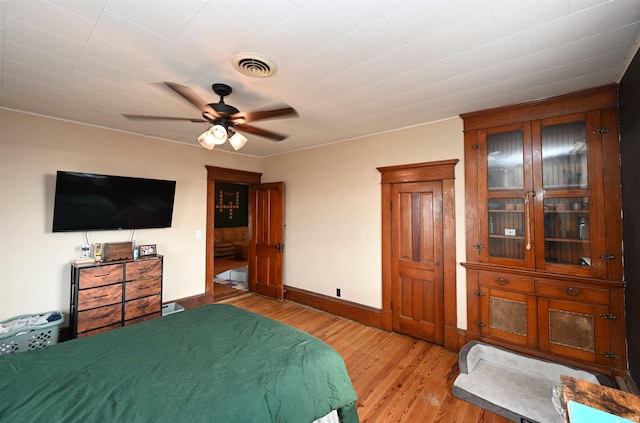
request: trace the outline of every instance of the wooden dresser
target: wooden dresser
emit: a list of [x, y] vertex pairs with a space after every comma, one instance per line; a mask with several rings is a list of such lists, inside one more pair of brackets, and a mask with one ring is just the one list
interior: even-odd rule
[[148, 258], [87, 265], [71, 265], [71, 276], [70, 332], [72, 338], [81, 337], [103, 332], [161, 316], [162, 310], [162, 286], [163, 256], [156, 256]]

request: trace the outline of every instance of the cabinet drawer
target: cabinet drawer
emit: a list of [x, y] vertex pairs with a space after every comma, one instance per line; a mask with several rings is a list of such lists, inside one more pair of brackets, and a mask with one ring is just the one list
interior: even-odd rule
[[111, 330], [117, 329], [122, 327], [122, 326], [121, 322], [116, 323], [116, 324], [100, 328], [86, 332], [80, 333], [79, 332], [77, 336], [78, 338], [85, 337], [101, 333], [107, 332]]
[[161, 313], [155, 313], [136, 318], [137, 319], [128, 320], [125, 322], [125, 326], [129, 326], [135, 324], [145, 321], [161, 317]]
[[599, 304], [609, 304], [609, 291], [606, 289], [601, 289], [570, 284], [544, 282], [542, 281], [538, 283], [538, 295], [544, 297], [560, 298], [578, 302], [583, 302]]
[[152, 295], [154, 296], [145, 297], [125, 302], [125, 320], [128, 320], [143, 316], [143, 315], [161, 312], [161, 295]]
[[80, 333], [121, 322], [122, 318], [122, 312], [121, 303], [112, 305], [80, 312], [78, 312], [78, 318], [77, 331]]
[[82, 289], [106, 285], [121, 282], [123, 277], [123, 264], [114, 264], [116, 265], [95, 266], [97, 267], [84, 268], [80, 270], [79, 283], [79, 288]]
[[95, 288], [80, 290], [78, 293], [78, 310], [81, 311], [122, 302], [122, 283], [110, 285]]
[[161, 277], [155, 277], [151, 278], [128, 282], [126, 284], [126, 300], [131, 300], [137, 298], [161, 293]]
[[530, 279], [495, 273], [480, 273], [479, 278], [479, 282], [480, 286], [485, 286], [491, 288], [504, 288], [509, 290], [529, 293], [533, 293], [535, 289], [534, 279]]
[[143, 278], [161, 276], [162, 272], [162, 259], [148, 259], [146, 260], [128, 263], [127, 262], [125, 271], [126, 275], [125, 280], [129, 281]]

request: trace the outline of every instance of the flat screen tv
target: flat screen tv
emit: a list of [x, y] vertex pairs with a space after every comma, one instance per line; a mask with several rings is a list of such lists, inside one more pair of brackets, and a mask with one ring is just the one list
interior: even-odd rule
[[176, 183], [172, 181], [62, 171], [57, 171], [52, 232], [108, 230], [161, 228], [171, 227]]

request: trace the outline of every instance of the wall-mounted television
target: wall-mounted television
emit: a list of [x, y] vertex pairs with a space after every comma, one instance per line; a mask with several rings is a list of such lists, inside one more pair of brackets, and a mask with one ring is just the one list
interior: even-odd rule
[[54, 202], [53, 225], [53, 232], [133, 229], [163, 228], [171, 227], [176, 181], [106, 175], [64, 171], [57, 171]]

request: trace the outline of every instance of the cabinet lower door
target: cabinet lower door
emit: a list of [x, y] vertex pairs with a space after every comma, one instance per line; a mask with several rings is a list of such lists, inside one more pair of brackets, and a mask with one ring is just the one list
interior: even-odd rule
[[531, 347], [537, 347], [536, 296], [504, 291], [485, 287], [481, 287], [481, 320], [480, 325], [482, 335], [519, 345]]
[[598, 364], [608, 364], [610, 360], [607, 354], [609, 347], [609, 326], [607, 321], [603, 316], [608, 313], [608, 306], [577, 303], [567, 301], [539, 298], [538, 303], [538, 313], [540, 321], [540, 349], [558, 355], [570, 358]]

